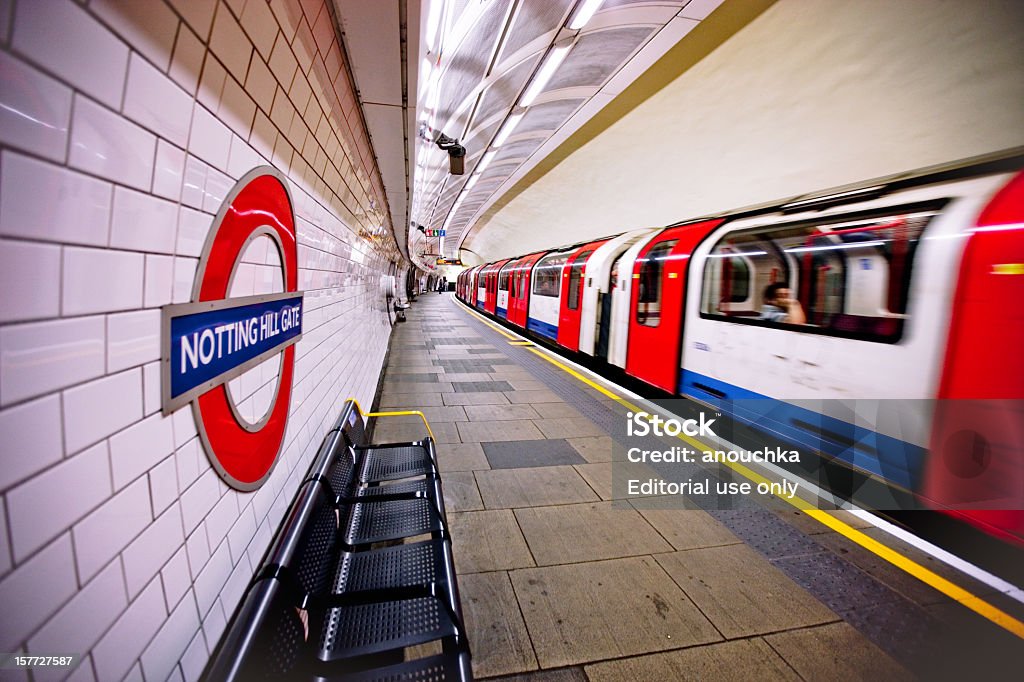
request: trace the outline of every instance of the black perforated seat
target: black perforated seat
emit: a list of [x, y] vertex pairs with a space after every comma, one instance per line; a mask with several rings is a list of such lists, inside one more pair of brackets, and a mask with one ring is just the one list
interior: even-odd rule
[[320, 647], [320, 659], [327, 662], [380, 653], [455, 636], [459, 632], [443, 599], [431, 595], [413, 598], [348, 605], [331, 609], [326, 620]]
[[425, 497], [410, 499], [353, 503], [350, 508], [350, 515], [343, 541], [346, 545], [353, 546], [363, 545], [418, 536], [419, 535], [441, 533], [444, 529], [443, 521], [433, 500]]
[[415, 543], [399, 545], [365, 552], [344, 552], [339, 562], [332, 590], [334, 594], [352, 593], [429, 585], [447, 580], [444, 565], [444, 544], [437, 541], [423, 541]]
[[376, 483], [420, 476], [437, 476], [437, 470], [431, 441], [428, 439], [420, 443], [398, 444], [358, 447], [356, 451], [361, 460], [361, 469], [359, 478], [362, 483]]
[[344, 679], [350, 682], [443, 682], [472, 679], [469, 670], [470, 664], [468, 656], [464, 654], [457, 656], [436, 655], [363, 671], [346, 673]]

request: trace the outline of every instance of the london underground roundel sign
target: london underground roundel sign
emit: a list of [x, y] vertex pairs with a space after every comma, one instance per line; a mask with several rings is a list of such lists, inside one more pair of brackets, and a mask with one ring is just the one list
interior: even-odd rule
[[[290, 406], [296, 343], [301, 337], [303, 295], [297, 290], [298, 280], [296, 229], [291, 199], [283, 176], [271, 167], [258, 167], [242, 177], [226, 197], [209, 231], [197, 270], [190, 303], [162, 307], [162, 406], [165, 416], [190, 402], [202, 441], [214, 468], [229, 485], [242, 490], [254, 490], [263, 484], [275, 465], [282, 445]], [[284, 293], [227, 298], [245, 248], [259, 237], [268, 237], [279, 251]], [[278, 354], [282, 355], [272, 403], [263, 418], [253, 425], [241, 417], [228, 390], [227, 382]]]

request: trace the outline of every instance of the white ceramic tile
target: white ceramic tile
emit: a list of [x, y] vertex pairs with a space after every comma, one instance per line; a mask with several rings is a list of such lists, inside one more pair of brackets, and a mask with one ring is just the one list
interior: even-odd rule
[[210, 654], [207, 648], [203, 634], [200, 630], [195, 635], [189, 644], [181, 658], [180, 663], [185, 682], [195, 682], [199, 680], [209, 658]]
[[184, 205], [198, 209], [202, 208], [208, 166], [195, 156], [188, 155], [185, 162], [181, 200]]
[[156, 138], [146, 130], [80, 95], [76, 95], [72, 119], [71, 142], [69, 162], [71, 166], [142, 190], [148, 190], [151, 184], [154, 163]]
[[117, 37], [84, 10], [69, 0], [36, 0], [17, 3], [12, 44], [15, 49], [64, 80], [111, 107], [119, 107], [125, 79], [129, 49]]
[[258, 166], [266, 164], [265, 162], [255, 150], [243, 139], [237, 135], [232, 135], [227, 172], [229, 176], [236, 179], [240, 178], [246, 173]]
[[181, 499], [184, 528], [185, 534], [190, 534], [209, 513], [219, 500], [222, 484], [211, 468], [189, 487], [182, 492]]
[[0, 327], [0, 402], [6, 405], [100, 376], [104, 373], [104, 361], [105, 330], [102, 316], [21, 324]]
[[205, 522], [210, 546], [215, 547], [221, 544], [226, 539], [228, 531], [238, 518], [239, 512], [236, 496], [232, 490], [224, 494], [205, 518]]
[[175, 13], [166, 3], [159, 0], [91, 0], [90, 8], [99, 16], [136, 51], [141, 52], [165, 71], [168, 67], [179, 21]]
[[172, 610], [186, 593], [191, 586], [191, 577], [189, 571], [186, 547], [182, 545], [160, 571], [164, 590], [165, 602], [169, 610]]
[[[15, 570], [0, 582], [0, 602], [3, 606], [3, 625], [0, 629], [0, 647], [4, 651], [14, 651], [26, 633], [31, 632], [40, 626], [62, 605], [73, 596], [77, 589], [70, 535], [65, 534]], [[8, 625], [17, 623], [17, 628]]]
[[225, 198], [235, 183], [229, 176], [210, 167], [208, 171], [206, 183], [204, 190], [203, 210], [208, 213], [215, 214], [219, 211]]
[[166, 76], [137, 55], [132, 55], [129, 67], [127, 86], [125, 95], [124, 114], [146, 128], [169, 140], [179, 147], [184, 147], [188, 141], [189, 123], [193, 101], [189, 95]]
[[243, 555], [238, 564], [234, 567], [223, 588], [219, 597], [223, 604], [237, 605], [242, 599], [246, 588], [251, 582], [254, 574], [254, 570], [250, 565], [247, 558]]
[[7, 53], [3, 51], [0, 55], [0, 141], [60, 162], [65, 159], [71, 106], [71, 90]]
[[193, 579], [198, 576], [210, 558], [210, 550], [206, 536], [205, 528], [200, 526], [190, 535], [186, 538], [186, 549], [190, 574]]
[[0, 178], [0, 234], [61, 242], [103, 246], [107, 245], [112, 198], [112, 188], [110, 184], [55, 165], [6, 151], [2, 155], [2, 174]]
[[174, 253], [178, 207], [176, 203], [146, 194], [116, 186], [114, 193], [113, 213], [111, 227], [111, 247], [170, 254]]
[[250, 506], [246, 506], [246, 508], [239, 514], [237, 519], [228, 533], [229, 550], [231, 552], [233, 563], [237, 564], [253, 539], [256, 529], [256, 521]]
[[53, 395], [0, 411], [0, 432], [4, 436], [3, 465], [0, 469], [0, 491], [60, 460], [62, 456], [62, 427], [59, 396]]
[[160, 349], [161, 312], [155, 309], [110, 315], [107, 320], [107, 372], [115, 372], [160, 359]]
[[87, 580], [118, 554], [140, 533], [152, 522], [147, 482], [140, 480], [114, 496], [72, 528], [76, 550], [76, 564], [82, 580]]
[[197, 257], [202, 253], [213, 219], [212, 215], [183, 206], [179, 209], [176, 251], [177, 255]]
[[142, 655], [141, 660], [143, 671], [147, 679], [154, 680], [166, 679], [174, 671], [179, 660], [185, 652], [189, 643], [198, 631], [200, 624], [195, 602], [191, 600], [183, 600], [169, 617]]
[[195, 280], [196, 271], [198, 264], [198, 258], [191, 258], [175, 257], [174, 262], [174, 277], [172, 299], [172, 303], [183, 303], [191, 301], [193, 285]]
[[136, 479], [173, 452], [173, 436], [171, 419], [157, 413], [110, 437], [111, 460], [114, 488], [118, 490]]
[[188, 147], [189, 152], [199, 157], [214, 167], [226, 172], [232, 135], [231, 131], [203, 106], [195, 102]]
[[5, 506], [0, 503], [0, 579], [8, 573], [13, 566], [13, 562], [10, 551], [7, 520], [6, 515]]
[[143, 367], [143, 395], [144, 415], [148, 416], [160, 410], [161, 408], [160, 362], [154, 362], [148, 364]]
[[52, 245], [0, 239], [0, 291], [4, 292], [0, 300], [0, 323], [54, 317], [59, 314], [60, 296], [59, 284], [60, 278], [60, 247]]
[[151, 498], [154, 514], [159, 515], [174, 502], [178, 497], [177, 477], [174, 456], [168, 456], [161, 462], [148, 471]]
[[14, 556], [19, 561], [62, 532], [111, 495], [107, 448], [105, 442], [100, 444], [53, 467], [7, 493], [7, 501], [11, 524]]
[[64, 680], [64, 682], [97, 682], [93, 670], [92, 660], [91, 656], [87, 654], [82, 657], [77, 667], [72, 670], [70, 674]]
[[128, 608], [94, 648], [92, 654], [98, 679], [103, 680], [121, 680], [127, 674], [146, 646], [164, 622], [167, 616], [159, 580], [154, 580]]
[[181, 197], [185, 159], [184, 151], [162, 140], [158, 140], [153, 183], [153, 193], [177, 202]]
[[173, 257], [146, 254], [145, 262], [144, 306], [148, 308], [157, 307], [171, 303], [172, 298], [173, 272]]
[[139, 420], [142, 415], [142, 385], [140, 369], [133, 369], [66, 390], [63, 396], [63, 407], [66, 451], [75, 452], [110, 435]]
[[28, 641], [29, 653], [44, 655], [60, 651], [88, 652], [98, 639], [101, 633], [114, 622], [128, 604], [125, 592], [120, 562], [113, 561], [84, 587]]
[[[175, 450], [179, 449], [196, 438], [197, 434], [195, 420], [191, 409], [181, 409], [176, 411], [171, 415], [175, 440]], [[179, 478], [179, 488], [184, 489], [188, 485], [182, 485]]]
[[63, 314], [72, 315], [133, 309], [141, 307], [143, 300], [144, 257], [142, 253], [80, 248], [65, 248], [63, 256]]
[[231, 573], [232, 565], [226, 541], [214, 552], [205, 566], [195, 580], [193, 585], [200, 614], [205, 617], [221, 591]]
[[6, 42], [8, 40], [10, 27], [12, 18], [11, 16], [13, 5], [13, 0], [0, 0], [0, 41]]
[[177, 550], [185, 545], [181, 524], [181, 513], [178, 505], [173, 505], [159, 517], [128, 546], [122, 554], [126, 582], [129, 598], [133, 598], [159, 571]]
[[227, 622], [223, 607], [220, 601], [216, 600], [213, 606], [206, 615], [203, 620], [203, 634], [208, 642], [218, 642], [223, 633], [226, 628]]

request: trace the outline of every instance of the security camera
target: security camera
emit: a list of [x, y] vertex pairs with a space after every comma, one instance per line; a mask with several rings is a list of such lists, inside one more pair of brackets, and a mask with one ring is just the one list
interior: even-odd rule
[[464, 175], [464, 159], [466, 155], [466, 151], [465, 147], [459, 144], [458, 140], [441, 133], [435, 141], [438, 147], [448, 152], [449, 157], [450, 171], [451, 175]]

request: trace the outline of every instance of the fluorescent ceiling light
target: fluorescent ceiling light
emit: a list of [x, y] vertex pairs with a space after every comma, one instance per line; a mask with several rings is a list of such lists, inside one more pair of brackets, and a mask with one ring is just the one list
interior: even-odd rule
[[493, 141], [492, 146], [499, 147], [503, 144], [523, 117], [523, 113], [519, 112], [509, 117], [501, 128]]
[[544, 89], [571, 49], [571, 43], [554, 47], [548, 53], [543, 63], [534, 76], [518, 104], [524, 107], [530, 106], [536, 98]]
[[584, 0], [570, 20], [568, 28], [572, 30], [578, 30], [582, 28], [586, 25], [603, 3], [603, 0]]
[[496, 153], [496, 150], [491, 150], [484, 154], [484, 155], [473, 172], [478, 175], [483, 173], [483, 172], [492, 160]]
[[437, 40], [441, 17], [441, 12], [444, 2], [443, 0], [431, 0], [430, 5], [427, 27], [426, 40], [428, 51], [433, 52], [438, 45]]
[[463, 190], [468, 192], [476, 183], [479, 178], [479, 174], [475, 174], [470, 177], [465, 186]]

